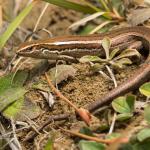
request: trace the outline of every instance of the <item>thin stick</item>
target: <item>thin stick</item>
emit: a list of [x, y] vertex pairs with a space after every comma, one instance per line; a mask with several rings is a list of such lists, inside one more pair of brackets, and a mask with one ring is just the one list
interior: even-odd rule
[[113, 143], [119, 138], [113, 139], [101, 139], [99, 138], [86, 135], [76, 132], [64, 129], [60, 127], [60, 129], [66, 132], [71, 134], [85, 139], [94, 141], [102, 143], [109, 144]]
[[46, 72], [45, 75], [45, 76], [49, 85], [53, 92], [57, 94], [60, 98], [66, 102], [71, 106], [77, 111], [78, 111], [78, 110], [77, 106], [76, 106], [65, 97], [55, 88], [48, 76]]
[[[64, 120], [69, 118], [70, 114], [62, 114], [58, 115], [53, 115], [49, 118], [47, 119], [49, 120], [47, 120], [37, 129], [38, 131], [39, 132], [43, 130], [43, 128], [44, 128], [48, 125], [53, 121], [59, 121]], [[24, 141], [30, 141], [39, 134], [36, 132], [31, 132], [25, 139]]]
[[113, 72], [107, 64], [106, 67], [109, 73], [112, 80], [116, 89], [117, 86], [117, 82], [115, 78], [115, 74], [114, 76]]
[[78, 114], [87, 125], [89, 125], [91, 120], [91, 115], [88, 110], [81, 108], [79, 108], [70, 101], [66, 97], [61, 94], [61, 92], [58, 92], [60, 91], [56, 89], [49, 78], [46, 72], [45, 75], [45, 76], [49, 85], [53, 92], [57, 94], [57, 96], [58, 96], [63, 100], [69, 104], [69, 105], [73, 107]]
[[117, 115], [115, 111], [113, 118], [110, 128], [108, 134], [111, 134], [113, 132], [116, 120], [116, 117]]
[[[38, 18], [38, 19], [33, 30], [34, 33], [36, 31], [39, 24], [45, 12], [49, 5], [50, 4], [46, 3], [45, 6], [42, 11], [39, 17]], [[31, 41], [32, 37], [30, 37], [29, 41]]]
[[13, 138], [14, 140], [13, 141], [16, 146], [19, 150], [22, 150], [22, 148], [20, 143], [17, 137], [16, 131], [16, 127], [13, 119], [11, 117], [11, 122], [13, 134]]

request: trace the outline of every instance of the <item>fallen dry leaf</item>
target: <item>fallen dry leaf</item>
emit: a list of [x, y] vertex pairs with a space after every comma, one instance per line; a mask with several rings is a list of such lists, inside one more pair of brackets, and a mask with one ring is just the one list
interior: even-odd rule
[[141, 9], [133, 10], [131, 13], [130, 17], [128, 19], [129, 24], [132, 24], [130, 25], [135, 26], [145, 22], [146, 21], [150, 18], [150, 8], [143, 8]]

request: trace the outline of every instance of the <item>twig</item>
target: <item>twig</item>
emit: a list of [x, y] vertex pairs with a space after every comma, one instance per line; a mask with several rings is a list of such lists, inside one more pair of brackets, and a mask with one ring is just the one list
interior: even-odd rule
[[[39, 132], [43, 130], [43, 128], [44, 128], [48, 125], [53, 121], [59, 121], [64, 120], [69, 118], [70, 114], [61, 114], [59, 115], [54, 115], [49, 118], [47, 119], [49, 120], [47, 120], [37, 129]], [[36, 132], [31, 132], [25, 139], [24, 141], [30, 141], [39, 134]]]
[[[33, 30], [34, 33], [36, 31], [39, 24], [45, 12], [49, 5], [50, 4], [46, 3], [39, 17], [38, 18], [38, 19]], [[32, 38], [30, 38], [29, 40], [30, 42]]]
[[116, 141], [118, 138], [114, 139], [101, 139], [99, 138], [86, 135], [76, 132], [64, 129], [60, 127], [61, 130], [71, 134], [79, 137], [82, 138], [89, 140], [90, 140], [102, 143], [109, 144], [110, 144]]
[[115, 89], [117, 86], [117, 82], [114, 75], [112, 71], [108, 65], [106, 65], [106, 67], [109, 73], [111, 78], [114, 83]]
[[65, 97], [55, 88], [51, 82], [49, 77], [48, 76], [46, 72], [45, 75], [45, 76], [49, 85], [53, 92], [57, 94], [58, 98], [59, 97], [66, 102], [71, 106], [77, 111], [78, 109], [76, 105], [75, 105], [71, 102]]
[[13, 141], [16, 146], [18, 149], [18, 150], [22, 150], [21, 144], [19, 143], [16, 133], [16, 129], [15, 124], [13, 119], [11, 117], [11, 122], [13, 133], [14, 140]]
[[109, 133], [110, 135], [113, 131], [115, 124], [117, 114], [115, 112], [113, 118], [109, 131], [108, 135]]
[[89, 125], [91, 118], [91, 116], [89, 112], [88, 111], [88, 110], [81, 108], [79, 108], [70, 101], [66, 97], [61, 94], [61, 92], [60, 92], [55, 88], [47, 74], [46, 72], [45, 75], [45, 76], [50, 87], [55, 94], [70, 105], [71, 106], [72, 106], [82, 119], [87, 125]]
[[9, 136], [5, 136], [4, 134], [6, 133], [5, 129], [0, 121], [0, 132], [2, 135], [2, 137], [8, 142], [3, 146], [6, 146], [6, 144], [9, 144], [9, 147], [14, 150], [18, 150], [15, 143], [14, 142], [14, 138], [12, 138]]
[[[101, 71], [98, 71], [102, 76], [108, 80], [112, 81], [112, 80], [107, 74], [100, 70]], [[93, 62], [89, 62], [91, 66], [94, 66], [94, 63]]]
[[26, 115], [24, 115], [27, 120], [28, 123], [31, 128], [36, 132], [38, 133], [36, 134], [40, 134], [40, 133], [37, 129], [39, 126], [32, 120]]

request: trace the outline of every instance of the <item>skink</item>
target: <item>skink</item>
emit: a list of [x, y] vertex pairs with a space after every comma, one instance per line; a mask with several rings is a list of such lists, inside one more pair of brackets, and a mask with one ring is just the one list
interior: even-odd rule
[[[138, 38], [143, 42], [143, 46], [146, 51], [147, 49], [150, 54], [150, 30], [150, 29], [145, 27], [126, 27], [128, 28], [123, 28], [116, 30], [110, 32], [105, 34], [98, 34], [86, 36], [66, 36], [53, 38], [45, 40], [39, 40], [22, 44], [18, 49], [17, 54], [26, 57], [40, 58], [47, 59], [58, 60], [60, 59], [68, 61], [72, 61], [85, 55], [101, 55], [103, 50], [101, 45], [103, 37], [109, 37], [114, 47], [124, 42], [128, 41], [131, 36], [131, 38], [135, 37]], [[150, 55], [149, 53], [146, 61], [141, 66], [133, 76], [133, 77], [129, 78], [125, 83], [123, 83], [105, 95], [88, 106], [88, 110], [91, 112], [100, 107], [111, 102], [113, 99], [130, 91], [135, 89], [150, 79]]]

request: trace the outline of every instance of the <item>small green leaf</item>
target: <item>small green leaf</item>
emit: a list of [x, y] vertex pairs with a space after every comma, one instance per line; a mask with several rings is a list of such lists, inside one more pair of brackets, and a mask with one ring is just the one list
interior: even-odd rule
[[139, 88], [139, 90], [141, 93], [142, 94], [148, 97], [150, 97], [150, 82], [148, 82], [144, 84]]
[[[24, 97], [22, 95], [25, 93], [19, 93], [20, 95], [19, 97], [19, 94], [17, 98], [19, 99], [14, 99], [12, 96], [12, 101], [13, 99], [16, 100], [15, 102], [10, 105], [3, 111], [3, 115], [8, 118], [12, 118], [11, 117], [15, 118], [17, 114], [18, 113], [19, 113], [22, 108], [24, 100]], [[23, 97], [20, 97], [21, 96]]]
[[117, 48], [113, 50], [112, 51], [110, 54], [109, 58], [112, 59], [113, 59], [120, 50], [121, 49]]
[[132, 61], [130, 59], [126, 58], [122, 58], [118, 60], [116, 60], [113, 64], [113, 66], [120, 68], [122, 68], [126, 65], [128, 65], [132, 64]]
[[102, 45], [105, 51], [106, 57], [106, 59], [109, 59], [109, 51], [111, 46], [111, 42], [110, 38], [106, 37], [102, 40]]
[[[7, 106], [2, 113], [3, 113], [4, 116], [8, 118], [13, 118], [14, 120], [21, 121], [26, 121], [26, 117], [23, 116], [26, 116], [31, 119], [35, 119], [36, 118], [40, 115], [41, 111], [40, 107], [35, 104], [32, 100], [25, 98], [24, 99], [23, 93], [20, 93], [22, 92], [24, 91], [19, 92], [19, 93], [17, 98], [15, 99], [12, 97], [11, 101], [12, 100], [16, 100], [12, 103], [8, 105]], [[13, 93], [17, 92], [18, 94], [17, 90], [14, 92]]]
[[150, 124], [150, 106], [149, 104], [146, 108], [145, 106], [144, 113], [144, 117], [146, 121]]
[[14, 79], [14, 82], [12, 83], [13, 78], [14, 74], [13, 73], [9, 74], [6, 76], [0, 78], [0, 107], [1, 105], [0, 110], [1, 111], [2, 111], [8, 106], [16, 101], [25, 94], [26, 90], [22, 87], [23, 84], [27, 78], [28, 75], [27, 72], [23, 71], [18, 71]]
[[53, 150], [53, 141], [50, 139], [49, 138], [45, 146], [44, 150]]
[[127, 57], [136, 56], [141, 57], [141, 54], [135, 49], [127, 49], [125, 50], [121, 53], [121, 54], [114, 58], [114, 60], [116, 60]]
[[8, 118], [12, 117], [16, 120], [21, 120], [25, 119], [24, 114], [30, 118], [32, 119], [39, 115], [40, 110], [38, 106], [37, 106], [32, 102], [28, 100], [24, 100], [24, 94], [26, 93], [26, 89], [23, 86], [23, 84], [26, 80], [28, 75], [28, 73], [24, 71], [18, 71], [16, 75], [14, 77], [14, 74], [12, 73], [0, 78], [0, 111], [4, 116]]
[[132, 113], [134, 110], [135, 96], [133, 95], [128, 95], [125, 97], [126, 96], [119, 97], [114, 100], [113, 99], [112, 106], [116, 112], [123, 113]]
[[2, 111], [8, 107], [10, 105], [19, 99], [25, 94], [26, 90], [22, 87], [19, 87], [15, 88], [10, 88], [6, 90], [1, 93], [0, 94], [0, 107], [1, 105], [0, 110], [1, 111]]
[[99, 127], [99, 131], [105, 131], [109, 129], [111, 127], [107, 124], [101, 124]]
[[130, 143], [126, 143], [124, 144], [120, 144], [119, 150], [136, 150], [138, 149], [133, 149], [133, 145]]
[[89, 141], [81, 140], [79, 143], [79, 149], [82, 150], [105, 150], [105, 145], [103, 144], [91, 141]]
[[87, 55], [82, 57], [78, 60], [82, 63], [91, 62], [106, 62], [106, 60], [104, 59], [102, 59], [97, 56], [96, 56]]
[[3, 92], [8, 89], [13, 88], [19, 87], [23, 86], [23, 85], [26, 80], [28, 76], [28, 73], [25, 71], [18, 71], [15, 75], [15, 78], [13, 73], [11, 73], [5, 76], [0, 78], [0, 94], [1, 96]]
[[80, 36], [81, 35], [86, 35], [90, 33], [95, 27], [96, 26], [90, 23], [89, 23], [85, 26], [84, 27], [81, 31], [79, 31]]
[[112, 134], [108, 134], [106, 137], [106, 139], [111, 139], [118, 138], [122, 135], [119, 133], [110, 133]]
[[121, 114], [117, 115], [117, 116], [116, 120], [119, 121], [124, 121], [129, 119], [134, 115], [131, 113], [125, 113]]
[[94, 72], [92, 73], [98, 72], [104, 68], [105, 67], [105, 63], [99, 64], [101, 63], [95, 63], [94, 65], [90, 67], [90, 71]]
[[132, 64], [132, 61], [128, 58], [123, 58], [118, 60], [117, 59], [117, 63], [119, 63], [123, 65], [125, 65], [130, 64], [128, 65]]
[[82, 127], [84, 128], [81, 128], [79, 132], [86, 135], [93, 136], [93, 134], [91, 130], [87, 127]]
[[137, 139], [141, 142], [142, 142], [147, 139], [150, 139], [150, 129], [148, 128], [144, 128], [146, 129], [142, 129], [137, 135]]
[[[148, 141], [143, 141], [145, 142], [140, 142], [139, 144], [139, 142], [133, 145], [132, 143], [133, 146], [133, 149], [131, 150], [149, 150], [150, 146], [150, 142]], [[124, 150], [126, 150], [125, 148]]]

